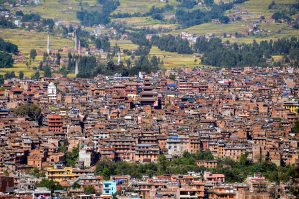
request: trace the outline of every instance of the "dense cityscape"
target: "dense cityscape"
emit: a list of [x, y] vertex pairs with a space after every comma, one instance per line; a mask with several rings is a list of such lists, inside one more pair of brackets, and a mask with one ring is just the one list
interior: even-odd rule
[[140, 72], [138, 76], [131, 77], [98, 75], [92, 79], [77, 78], [75, 81], [64, 78], [42, 78], [38, 80], [21, 80], [17, 78], [6, 79], [1, 86], [1, 170], [3, 174], [1, 178], [1, 191], [23, 198], [36, 197], [68, 197], [79, 196], [83, 198], [91, 196], [98, 198], [275, 198], [292, 198], [298, 191], [298, 134], [299, 130], [298, 113], [298, 69], [289, 67], [273, 68], [248, 67], [217, 70], [204, 67], [199, 69], [168, 69], [163, 75], [159, 72], [148, 74]]
[[299, 199], [299, 4], [298, 0], [100, 0], [0, 0], [0, 199], [212, 199]]

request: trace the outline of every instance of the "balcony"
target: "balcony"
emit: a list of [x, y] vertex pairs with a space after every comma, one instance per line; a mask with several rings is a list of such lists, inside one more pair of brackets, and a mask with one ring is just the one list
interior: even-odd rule
[[101, 154], [104, 155], [111, 155], [115, 153], [114, 151], [101, 151]]
[[198, 198], [198, 195], [197, 194], [191, 195], [184, 195], [180, 194], [180, 198]]

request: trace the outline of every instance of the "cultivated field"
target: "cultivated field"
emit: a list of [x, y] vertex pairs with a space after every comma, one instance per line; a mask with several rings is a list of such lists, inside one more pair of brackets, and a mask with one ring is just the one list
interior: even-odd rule
[[[71, 22], [75, 23], [79, 23], [78, 19], [76, 17], [76, 11], [80, 11], [81, 7], [79, 5], [79, 1], [73, 0], [40, 0], [41, 4], [42, 5], [32, 5], [25, 7], [19, 7], [15, 9], [18, 10], [22, 10], [25, 14], [36, 13], [40, 14], [42, 18], [51, 18], [55, 20], [56, 21], [60, 21], [65, 23], [69, 23]], [[83, 0], [82, 2], [83, 6], [99, 7], [100, 9], [100, 5], [96, 5], [96, 1], [94, 0]]]
[[[225, 34], [232, 34], [236, 32], [240, 33], [246, 30], [255, 22], [260, 21], [260, 16], [271, 17], [274, 12], [285, 8], [282, 4], [291, 4], [296, 2], [296, 0], [275, 0], [277, 10], [269, 10], [268, 7], [273, 0], [250, 0], [242, 4], [234, 6], [244, 10], [248, 10], [250, 15], [242, 15], [242, 21], [232, 22], [228, 24], [216, 24], [208, 23], [195, 26], [185, 29], [175, 30], [178, 24], [167, 24], [149, 17], [137, 17], [112, 19], [113, 22], [123, 23], [129, 26], [137, 28], [147, 27], [152, 28], [172, 28], [172, 34], [180, 34], [183, 32], [198, 34], [206, 34], [213, 33], [217, 36]], [[16, 10], [21, 10], [25, 13], [38, 13], [44, 18], [52, 18], [56, 21], [79, 23], [76, 17], [76, 11], [80, 11], [79, 0], [41, 0], [41, 5], [32, 5], [22, 8], [16, 8]], [[34, 33], [22, 30], [0, 30], [1, 37], [19, 46], [20, 51], [24, 53], [28, 58], [28, 54], [32, 48], [43, 51], [46, 50], [47, 33]], [[260, 24], [260, 29], [264, 31], [261, 36], [248, 36], [235, 39], [223, 38], [223, 41], [229, 40], [232, 44], [234, 42], [241, 43], [252, 43], [255, 39], [258, 43], [263, 40], [276, 40], [279, 38], [288, 38], [299, 35], [299, 30], [291, 29], [288, 24]], [[189, 67], [193, 67], [202, 66], [199, 58], [192, 55], [182, 55], [175, 53], [160, 51], [157, 47], [153, 46], [149, 56], [155, 55], [165, 62], [164, 67], [166, 68]], [[159, 0], [120, 0], [120, 5], [113, 13], [129, 13], [133, 14], [138, 12], [142, 14], [148, 12], [152, 6], [161, 7], [167, 5], [164, 3], [160, 3]], [[124, 49], [133, 50], [139, 47], [128, 40], [110, 40], [112, 47], [118, 45], [122, 52]], [[57, 37], [51, 36], [51, 48], [62, 48], [65, 46], [73, 46], [73, 41]], [[15, 67], [11, 69], [1, 69], [0, 74], [2, 74], [6, 71], [24, 71], [26, 76], [30, 76], [35, 72], [31, 69], [28, 69], [25, 64], [15, 64]], [[82, 0], [82, 4], [85, 9], [101, 11], [101, 7], [96, 0]], [[175, 10], [164, 14], [166, 18], [174, 17]], [[179, 3], [175, 0], [169, 0], [169, 5], [176, 5]], [[132, 57], [121, 53], [122, 60], [131, 58]], [[38, 62], [42, 60], [42, 56], [37, 56], [35, 61]], [[234, 9], [225, 12], [228, 14], [234, 14]], [[31, 67], [36, 67], [38, 63], [32, 63]], [[112, 30], [102, 30], [103, 34]], [[87, 28], [88, 30], [93, 31], [93, 28]], [[222, 0], [216, 0], [217, 4]], [[194, 9], [198, 9], [196, 5]], [[73, 76], [73, 73], [68, 76]]]
[[[266, 17], [271, 17], [273, 13], [272, 11], [268, 9], [268, 7], [272, 2], [274, 0], [250, 0], [238, 6], [240, 6], [240, 9], [244, 10], [248, 10], [250, 13], [250, 15], [257, 15], [257, 17], [260, 17], [262, 15], [264, 15]], [[275, 0], [275, 3], [278, 4], [291, 4], [296, 3], [296, 0]]]
[[[158, 0], [119, 0], [119, 1], [121, 5], [113, 12], [116, 13], [131, 13], [129, 14], [139, 13], [143, 14], [149, 11], [152, 6], [159, 7], [165, 6], [167, 4], [163, 3], [159, 3], [161, 2]], [[171, 5], [175, 5], [180, 4], [175, 0], [168, 0], [168, 4]]]
[[[0, 32], [1, 37], [7, 41], [8, 41], [15, 44], [19, 46], [19, 51], [23, 53], [23, 56], [27, 57], [27, 61], [29, 62], [29, 53], [31, 49], [36, 49], [37, 51], [41, 51], [45, 52], [46, 51], [47, 41], [47, 33], [43, 32], [39, 33], [34, 32], [30, 32], [23, 30], [1, 29]], [[31, 69], [27, 68], [26, 64], [24, 63], [16, 63], [18, 64], [14, 64], [14, 68], [2, 69], [0, 69], [0, 74], [4, 74], [7, 71], [15, 71], [17, 76], [19, 71], [23, 71], [26, 77], [30, 77], [35, 71]], [[50, 35], [50, 39], [51, 49], [64, 48], [62, 47], [67, 46], [72, 47], [73, 45], [73, 41], [66, 39], [62, 39], [58, 37]], [[42, 56], [37, 56], [35, 60], [36, 63], [32, 63], [30, 67], [32, 68], [34, 67], [38, 67], [38, 63], [42, 60]]]
[[[149, 56], [154, 56], [154, 55], [158, 57], [165, 62], [168, 62], [162, 67], [169, 68], [180, 68], [184, 66], [189, 67], [195, 67], [200, 66], [201, 68], [200, 60], [198, 57], [194, 57], [194, 55], [183, 55], [173, 52], [168, 52], [159, 50], [157, 46], [152, 46], [152, 48], [149, 54]], [[117, 44], [121, 50], [121, 52], [125, 49], [132, 50], [137, 49], [138, 46], [134, 44], [129, 40], [123, 40], [119, 41], [113, 40], [112, 39], [111, 44], [112, 47], [116, 45], [117, 42]], [[131, 56], [128, 56], [122, 53], [121, 53], [121, 59], [123, 61], [126, 59], [132, 59]], [[114, 57], [114, 60], [117, 60], [117, 57]], [[193, 62], [196, 58], [197, 62]], [[136, 56], [135, 59], [137, 58]]]
[[[169, 68], [181, 68], [185, 65], [186, 67], [193, 68], [198, 66], [201, 67], [200, 60], [198, 57], [194, 57], [194, 55], [184, 55], [172, 52], [168, 52], [159, 50], [157, 46], [153, 46], [150, 52], [150, 55], [160, 57], [160, 59], [164, 61], [164, 63], [166, 62], [169, 64], [164, 64], [164, 66], [162, 67]], [[193, 62], [196, 58], [197, 62]]]

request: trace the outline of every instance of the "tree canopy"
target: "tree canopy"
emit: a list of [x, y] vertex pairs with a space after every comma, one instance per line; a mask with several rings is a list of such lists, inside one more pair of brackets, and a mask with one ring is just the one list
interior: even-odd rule
[[[228, 67], [228, 68], [237, 66], [241, 67], [248, 66], [266, 66], [266, 59], [270, 58], [272, 54], [273, 55], [290, 54], [289, 58], [294, 60], [299, 61], [299, 55], [296, 53], [299, 52], [299, 40], [295, 37], [291, 37], [293, 38], [287, 39], [283, 38], [276, 41], [261, 41], [259, 45], [254, 39], [253, 44], [246, 44], [242, 43], [240, 46], [236, 43], [226, 45], [222, 43], [221, 39], [217, 38], [212, 39], [209, 41], [204, 38], [198, 38], [194, 46], [194, 50], [199, 53], [203, 53], [202, 62], [204, 64], [216, 66], [221, 67]], [[291, 62], [286, 55], [285, 60], [287, 62]]]
[[54, 193], [54, 190], [64, 190], [63, 186], [58, 183], [55, 183], [53, 180], [43, 179], [42, 180], [38, 185], [38, 187], [45, 187], [49, 189], [50, 189], [52, 194]]
[[66, 155], [66, 166], [70, 166], [75, 167], [76, 161], [78, 160], [79, 156], [79, 146], [75, 147], [73, 147], [72, 152], [67, 152]]
[[14, 115], [24, 117], [29, 117], [34, 120], [38, 120], [40, 117], [41, 113], [41, 109], [38, 105], [29, 103], [25, 104], [24, 104], [20, 106], [14, 111]]
[[37, 55], [37, 53], [35, 49], [31, 49], [30, 52], [30, 59], [35, 60], [35, 58]]
[[5, 42], [3, 38], [0, 38], [0, 51], [4, 51], [10, 53], [16, 54], [20, 51], [18, 51], [18, 46], [9, 42]]
[[0, 68], [12, 68], [13, 66], [14, 60], [10, 54], [6, 52], [1, 52], [0, 50]]

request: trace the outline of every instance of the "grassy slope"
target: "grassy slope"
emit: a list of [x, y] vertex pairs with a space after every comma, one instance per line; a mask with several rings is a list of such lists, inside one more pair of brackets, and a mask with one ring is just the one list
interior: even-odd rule
[[[139, 13], [143, 14], [149, 11], [152, 6], [161, 7], [167, 5], [164, 3], [160, 3], [159, 0], [119, 0], [121, 5], [113, 12], [115, 13], [119, 13], [117, 12], [124, 13], [129, 13], [133, 14], [134, 13]], [[175, 5], [180, 4], [174, 0], [169, 0], [168, 4], [171, 5]]]
[[[31, 49], [36, 49], [37, 51], [41, 50], [42, 51], [46, 51], [47, 39], [47, 33], [43, 32], [42, 33], [30, 32], [22, 30], [2, 29], [1, 28], [0, 33], [1, 37], [7, 41], [9, 41], [14, 44], [18, 45], [19, 49], [20, 52], [24, 53], [24, 56], [28, 58], [28, 63], [29, 61], [29, 53]], [[18, 63], [19, 64], [14, 64], [14, 68], [2, 69], [0, 69], [0, 74], [4, 74], [7, 71], [15, 71], [17, 76], [18, 76], [18, 71], [23, 71], [26, 77], [30, 77], [35, 71], [28, 69], [25, 63], [24, 64]], [[50, 36], [50, 39], [51, 49], [64, 48], [62, 47], [67, 46], [71, 47], [73, 46], [73, 42], [72, 41], [67, 39], [63, 39], [56, 37]], [[42, 56], [37, 56], [34, 62], [38, 62], [42, 61]], [[38, 67], [38, 63], [33, 63], [33, 61], [31, 67]]]
[[[169, 24], [161, 24], [161, 22], [150, 17], [138, 17], [118, 19], [112, 19], [112, 21], [118, 21], [134, 27], [141, 27], [146, 26], [152, 28], [164, 27], [174, 29], [172, 33], [179, 34], [184, 31], [189, 33], [202, 34], [214, 33], [217, 35], [225, 33], [231, 33], [240, 32], [243, 30], [247, 30], [253, 21], [258, 21], [261, 15], [269, 17], [275, 12], [267, 9], [272, 0], [250, 0], [238, 6], [244, 10], [248, 10], [252, 16], [244, 16], [242, 21], [226, 24], [203, 24], [182, 30], [174, 30], [177, 25]], [[78, 0], [64, 0], [60, 1], [54, 0], [41, 0], [42, 6], [30, 6], [26, 8], [21, 8], [25, 13], [36, 12], [45, 18], [53, 18], [60, 21], [67, 22], [79, 22], [76, 18], [75, 12], [80, 9]], [[16, 33], [10, 30], [2, 30], [1, 35], [4, 39], [8, 39], [13, 43], [19, 45], [20, 50], [24, 52], [29, 52], [32, 48], [45, 50], [46, 46], [46, 37], [45, 33], [31, 33], [23, 31]], [[259, 38], [250, 37], [234, 39], [227, 39], [231, 42], [250, 43], [255, 39], [258, 42], [262, 40], [271, 39], [275, 40], [278, 38], [296, 36], [299, 34], [298, 30], [290, 30], [288, 26], [284, 24], [261, 24], [260, 28], [267, 32], [267, 37]], [[174, 63], [163, 65], [167, 68], [181, 67], [184, 65], [192, 67], [200, 66], [199, 59], [194, 57], [193, 55], [180, 55], [177, 53], [163, 52], [154, 46], [149, 55], [155, 55], [164, 61]], [[121, 4], [114, 13], [122, 12], [123, 13], [134, 13], [139, 12], [142, 14], [148, 11], [154, 4], [157, 8], [166, 5], [158, 2], [160, 0], [120, 0]], [[65, 39], [56, 38], [51, 40], [51, 47], [57, 48], [61, 48], [64, 46], [73, 46], [72, 41]], [[30, 76], [33, 72], [28, 69], [25, 64], [17, 64], [14, 69], [4, 69], [0, 71], [0, 74], [7, 70], [20, 70], [24, 71], [26, 76]], [[130, 41], [126, 40], [124, 41], [117, 41], [117, 42], [121, 49], [128, 49], [132, 50], [138, 47]], [[89, 6], [93, 9], [101, 9], [99, 5], [96, 4], [96, 0], [84, 0], [83, 3], [84, 7]], [[276, 4], [287, 3], [293, 3], [297, 0], [275, 0]], [[174, 5], [179, 4], [174, 0], [169, 0], [169, 4]], [[122, 59], [127, 59], [131, 57], [122, 54]], [[168, 16], [174, 15], [175, 10], [170, 13], [167, 13]], [[116, 45], [116, 41], [111, 41], [112, 46]], [[227, 11], [227, 14], [233, 13], [232, 9], [231, 11]], [[72, 6], [72, 10], [67, 8]], [[42, 58], [37, 57], [37, 61]], [[195, 58], [198, 62], [193, 62]], [[241, 25], [245, 23], [245, 27]], [[284, 34], [277, 32], [279, 31], [284, 33]]]
[[[251, 15], [258, 15], [258, 17], [262, 15], [263, 15], [266, 17], [271, 17], [273, 13], [274, 12], [270, 12], [272, 11], [268, 9], [268, 7], [272, 2], [273, 0], [251, 0], [244, 3], [239, 7], [244, 10], [248, 10], [249, 11]], [[297, 1], [295, 0], [275, 0], [275, 3], [278, 4], [283, 4], [294, 3]]]
[[[182, 30], [178, 30], [171, 32], [177, 34], [183, 31], [190, 33], [201, 34], [215, 33], [217, 35], [225, 33], [231, 33], [240, 32], [244, 30], [248, 30], [248, 28], [252, 23], [260, 20], [260, 16], [263, 15], [266, 17], [270, 17], [273, 15], [274, 11], [268, 9], [268, 6], [271, 4], [272, 0], [250, 0], [242, 4], [236, 5], [240, 7], [240, 9], [249, 11], [249, 15], [256, 15], [254, 16], [242, 16], [243, 20], [238, 22], [234, 22], [227, 24], [210, 24], [212, 23], [198, 25]], [[261, 24], [261, 29], [268, 30], [272, 30], [272, 33], [267, 33], [271, 37], [275, 37], [280, 38], [284, 37], [295, 36], [299, 34], [299, 30], [289, 30], [287, 26], [283, 24], [278, 25], [272, 24]], [[296, 3], [296, 0], [275, 0], [276, 4]], [[280, 28], [282, 28], [281, 32], [287, 32], [290, 34], [276, 34]], [[234, 12], [231, 10], [226, 13], [227, 15]], [[243, 23], [246, 26], [242, 26]], [[282, 31], [288, 29], [288, 31]], [[248, 41], [250, 39], [244, 39]]]
[[[36, 13], [40, 14], [42, 18], [52, 18], [55, 20], [61, 21], [67, 23], [71, 22], [75, 23], [79, 23], [78, 19], [76, 17], [76, 11], [80, 11], [79, 1], [73, 0], [40, 0], [41, 4], [42, 5], [31, 5], [26, 7], [20, 8], [15, 9], [18, 10], [22, 10], [25, 14], [28, 13]], [[94, 0], [83, 0], [82, 2], [84, 6], [85, 5], [87, 4], [92, 7], [96, 5], [96, 1]], [[69, 9], [70, 6], [73, 9]]]
[[[192, 67], [201, 66], [199, 58], [195, 58], [194, 55], [183, 55], [173, 52], [168, 52], [159, 50], [157, 46], [152, 46], [152, 48], [149, 55], [154, 57], [154, 55], [158, 57], [165, 62], [171, 63], [173, 64], [164, 64], [164, 67], [169, 68], [179, 68], [183, 66], [184, 65], [187, 67]], [[134, 50], [132, 49], [137, 49], [138, 46], [134, 44], [129, 40], [125, 40], [121, 41], [112, 40], [111, 43], [112, 47], [116, 45], [116, 42], [119, 47], [120, 47], [121, 51], [122, 52], [124, 48], [125, 49]], [[124, 61], [124, 59], [131, 59], [131, 57], [126, 55], [122, 53], [120, 58]], [[117, 57], [114, 57], [114, 60], [117, 60]], [[197, 59], [197, 62], [194, 62], [195, 59]]]

